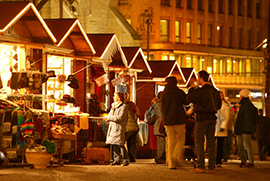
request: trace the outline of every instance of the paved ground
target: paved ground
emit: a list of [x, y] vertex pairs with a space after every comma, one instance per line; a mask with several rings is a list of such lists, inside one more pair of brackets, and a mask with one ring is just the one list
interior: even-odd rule
[[270, 161], [255, 161], [255, 168], [239, 168], [240, 161], [235, 159], [223, 164], [223, 168], [217, 168], [214, 174], [205, 173], [201, 174], [189, 172], [193, 169], [193, 165], [188, 161], [176, 170], [169, 170], [168, 166], [155, 164], [153, 159], [138, 159], [136, 163], [131, 163], [128, 167], [121, 166], [99, 165], [75, 165], [67, 164], [63, 166], [44, 169], [29, 169], [22, 167], [18, 167], [7, 168], [2, 166], [0, 169], [0, 181], [52, 181], [50, 180], [59, 181], [70, 181], [93, 180], [99, 181], [108, 180], [113, 180], [117, 181], [128, 180], [134, 181], [140, 180], [145, 181], [154, 180], [161, 181], [173, 180], [182, 181], [180, 180], [212, 181], [216, 180], [221, 181], [232, 181], [236, 180], [253, 181], [259, 181], [270, 180]]

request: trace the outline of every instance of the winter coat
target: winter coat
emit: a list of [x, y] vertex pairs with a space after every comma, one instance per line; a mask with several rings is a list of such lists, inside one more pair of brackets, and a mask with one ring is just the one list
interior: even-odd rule
[[257, 109], [248, 98], [242, 98], [242, 100], [240, 102], [241, 105], [239, 109], [238, 114], [236, 119], [235, 128], [234, 134], [238, 135], [247, 134], [253, 134], [255, 128], [256, 122], [259, 118]]
[[[222, 101], [222, 105], [219, 111], [222, 116], [222, 120], [218, 119], [217, 118], [215, 133], [215, 137], [227, 137], [228, 135], [228, 124], [230, 116], [230, 106], [224, 101]], [[220, 128], [224, 130], [222, 131], [220, 131]]]
[[257, 123], [256, 128], [256, 132], [255, 134], [256, 138], [260, 138], [259, 139], [268, 137], [269, 136], [270, 126], [270, 120], [269, 118], [264, 116], [260, 116], [260, 118]]
[[161, 111], [161, 100], [159, 99], [156, 103], [155, 110], [156, 118], [156, 122], [154, 124], [154, 128], [153, 132], [154, 130], [154, 135], [163, 136], [165, 136], [165, 133], [160, 133], [158, 129], [159, 128], [159, 124], [163, 115]]
[[137, 121], [137, 115], [135, 114], [136, 112], [136, 107], [138, 106], [134, 105], [136, 104], [130, 101], [128, 101], [128, 119], [126, 127], [126, 132], [135, 131], [139, 131], [139, 129]]
[[[187, 95], [187, 98], [190, 103], [193, 103], [194, 107], [194, 111], [196, 114], [196, 121], [212, 120], [216, 120], [217, 118], [215, 115], [217, 112], [221, 107], [221, 100], [219, 91], [218, 91], [212, 86], [208, 84], [205, 84], [205, 85], [199, 88], [190, 88]], [[213, 97], [213, 102], [212, 99], [211, 94]]]
[[189, 104], [186, 98], [186, 96], [185, 92], [178, 88], [176, 84], [167, 84], [166, 83], [165, 88], [162, 94], [161, 101], [162, 103], [161, 110], [164, 117], [164, 125], [175, 125], [186, 124], [186, 118], [185, 111], [183, 105], [187, 105]]
[[120, 145], [124, 145], [125, 141], [125, 133], [128, 117], [128, 105], [123, 103], [121, 103], [121, 104], [116, 107], [115, 107], [114, 111], [111, 110], [108, 116], [109, 125], [107, 134], [106, 143], [107, 144]]

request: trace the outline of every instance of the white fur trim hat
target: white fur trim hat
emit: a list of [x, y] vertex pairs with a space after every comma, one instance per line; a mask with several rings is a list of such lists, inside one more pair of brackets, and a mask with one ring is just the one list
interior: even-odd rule
[[242, 89], [239, 93], [241, 96], [246, 98], [249, 97], [250, 91], [247, 89]]

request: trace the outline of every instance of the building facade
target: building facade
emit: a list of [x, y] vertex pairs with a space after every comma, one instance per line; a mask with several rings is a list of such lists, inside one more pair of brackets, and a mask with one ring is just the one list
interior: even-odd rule
[[149, 60], [176, 60], [181, 67], [193, 67], [196, 71], [205, 70], [211, 74], [218, 88], [224, 92], [231, 102], [238, 102], [237, 94], [243, 88], [249, 88], [252, 92], [252, 100], [258, 108], [264, 107], [263, 97], [265, 88], [265, 57], [266, 49], [263, 48], [268, 34], [268, 0], [160, 0], [156, 1], [146, 0], [117, 0], [117, 7], [123, 15], [142, 38], [141, 45]]

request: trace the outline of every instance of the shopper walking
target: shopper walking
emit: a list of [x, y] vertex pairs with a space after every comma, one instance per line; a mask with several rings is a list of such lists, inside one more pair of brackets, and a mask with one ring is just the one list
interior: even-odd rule
[[128, 117], [128, 105], [124, 103], [124, 93], [120, 92], [116, 92], [113, 97], [114, 101], [110, 113], [108, 114], [107, 121], [109, 121], [109, 125], [107, 134], [106, 143], [112, 145], [113, 157], [113, 161], [110, 165], [121, 165], [120, 153], [121, 151], [122, 161], [124, 166], [130, 165], [129, 164], [127, 152], [124, 146], [125, 140], [125, 133]]
[[258, 146], [259, 158], [261, 161], [266, 160], [267, 156], [269, 140], [270, 130], [270, 120], [268, 117], [264, 116], [263, 115], [263, 110], [261, 109], [259, 109], [259, 112], [260, 118], [257, 123], [256, 127], [256, 131], [255, 135], [258, 143]]
[[222, 91], [218, 91], [220, 92], [220, 97], [222, 101], [222, 105], [220, 109], [219, 111], [218, 109], [218, 114], [220, 114], [220, 116], [217, 116], [218, 118], [216, 122], [215, 136], [217, 141], [216, 162], [216, 166], [221, 168], [223, 156], [223, 151], [224, 139], [228, 136], [228, 132], [227, 128], [229, 120], [230, 112], [230, 106], [228, 101], [226, 100]]
[[216, 121], [217, 117], [215, 115], [221, 107], [221, 100], [220, 96], [219, 91], [214, 88], [210, 84], [208, 80], [210, 75], [205, 71], [203, 70], [199, 72], [197, 83], [202, 86], [200, 87], [193, 82], [190, 89], [189, 89], [187, 97], [190, 102], [193, 103], [194, 107], [193, 109], [196, 115], [195, 128], [195, 147], [197, 155], [197, 168], [191, 171], [197, 173], [201, 173], [205, 172], [205, 156], [204, 147], [205, 135], [207, 140], [207, 148], [209, 160], [208, 166], [209, 170], [209, 173], [213, 173], [215, 168], [215, 139], [214, 137]]
[[[241, 162], [240, 167], [245, 167], [249, 168], [250, 167], [254, 167], [254, 155], [251, 143], [252, 138], [251, 138], [254, 133], [255, 126], [256, 122], [259, 118], [258, 116], [258, 112], [257, 108], [253, 105], [249, 98], [250, 91], [247, 89], [242, 89], [239, 94], [240, 94], [240, 106], [235, 125], [235, 130], [234, 134], [236, 134], [238, 138], [238, 149], [240, 156]], [[249, 163], [247, 163], [246, 150], [248, 155]]]
[[160, 133], [158, 127], [159, 129], [159, 126], [160, 122], [163, 117], [163, 115], [161, 111], [161, 100], [162, 92], [159, 92], [157, 96], [158, 99], [156, 103], [155, 110], [156, 118], [156, 122], [154, 124], [154, 135], [156, 135], [157, 139], [157, 151], [155, 161], [158, 164], [165, 164], [166, 162], [166, 152], [165, 150], [166, 146], [165, 133]]
[[185, 134], [186, 130], [185, 128], [186, 120], [186, 116], [185, 111], [183, 105], [187, 105], [189, 104], [186, 98], [186, 94], [182, 90], [177, 87], [177, 81], [176, 77], [172, 76], [166, 78], [165, 81], [166, 83], [165, 88], [162, 94], [161, 101], [161, 108], [164, 119], [164, 126], [166, 131], [167, 137], [168, 151], [167, 156], [168, 164], [170, 169], [177, 169], [177, 167], [183, 159], [183, 148], [185, 141]]
[[137, 145], [137, 134], [139, 130], [139, 126], [138, 125], [137, 120], [140, 115], [140, 111], [136, 104], [133, 102], [129, 100], [129, 95], [126, 91], [124, 94], [125, 100], [125, 104], [129, 105], [128, 106], [128, 119], [126, 127], [125, 138], [127, 144], [127, 148], [130, 162], [134, 162], [136, 161]]

